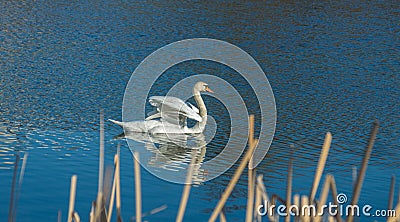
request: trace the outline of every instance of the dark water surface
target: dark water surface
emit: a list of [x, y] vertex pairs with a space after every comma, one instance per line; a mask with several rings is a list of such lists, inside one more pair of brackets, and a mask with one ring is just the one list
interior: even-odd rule
[[[99, 110], [104, 108], [105, 118], [121, 119], [122, 100], [125, 87], [134, 69], [148, 55], [162, 46], [182, 39], [202, 37], [220, 39], [238, 46], [252, 55], [264, 70], [275, 94], [278, 115], [276, 133], [271, 147], [265, 159], [256, 170], [263, 175], [269, 193], [285, 194], [286, 174], [290, 151], [290, 145], [294, 144], [294, 193], [308, 194], [325, 133], [329, 131], [334, 135], [325, 173], [334, 173], [339, 191], [351, 197], [352, 167], [360, 164], [373, 121], [377, 119], [382, 125], [371, 157], [359, 203], [372, 205], [376, 209], [386, 209], [391, 175], [400, 176], [400, 105], [399, 53], [400, 49], [400, 5], [394, 1], [368, 3], [338, 2], [315, 3], [311, 1], [297, 4], [288, 2], [253, 2], [233, 3], [227, 2], [194, 4], [178, 2], [94, 2], [86, 3], [1, 1], [0, 42], [0, 191], [0, 218], [7, 218], [14, 152], [28, 150], [29, 156], [17, 210], [17, 221], [56, 221], [58, 210], [62, 210], [64, 221], [67, 215], [70, 175], [78, 174], [76, 209], [83, 220], [87, 221], [91, 203], [95, 199], [97, 188], [99, 133]], [[208, 62], [191, 61], [174, 66], [159, 78], [150, 95], [164, 95], [173, 84], [188, 76], [205, 73], [223, 78], [237, 89], [245, 101], [250, 113], [260, 116], [259, 108], [251, 89], [239, 74], [225, 66]], [[166, 210], [146, 218], [150, 221], [171, 221], [175, 219], [183, 186], [161, 180], [142, 169], [143, 212], [166, 204]], [[132, 155], [125, 141], [112, 139], [123, 130], [106, 122], [106, 163], [111, 165], [117, 144], [121, 143], [122, 213], [125, 221], [135, 214]], [[233, 174], [235, 167], [214, 180], [193, 187], [184, 220], [191, 221], [203, 221], [207, 219]], [[216, 137], [208, 144], [204, 159], [210, 159], [221, 151], [229, 136], [229, 115], [221, 104], [210, 96], [204, 99], [218, 125]], [[247, 190], [247, 178], [242, 177], [226, 205], [225, 213], [229, 221], [242, 221], [245, 214]], [[384, 218], [363, 218], [362, 221], [384, 221]]]

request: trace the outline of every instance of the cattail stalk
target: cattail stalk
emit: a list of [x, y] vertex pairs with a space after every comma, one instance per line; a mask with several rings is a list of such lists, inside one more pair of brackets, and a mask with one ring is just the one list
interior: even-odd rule
[[[253, 173], [254, 175], [253, 164], [253, 155], [252, 155], [248, 163], [248, 194], [247, 203], [246, 218], [246, 222], [250, 222], [253, 221], [252, 215], [253, 216], [254, 195], [254, 180]], [[248, 139], [249, 147], [253, 146], [254, 140], [254, 115], [250, 115], [249, 118], [249, 134]]]
[[[244, 169], [250, 160], [252, 156], [258, 141], [257, 139], [252, 140], [254, 141], [251, 146], [249, 146], [248, 150], [235, 173], [224, 192], [222, 196], [209, 219], [209, 222], [214, 222], [218, 216], [226, 202], [242, 173]], [[254, 117], [251, 117], [252, 115], [250, 117], [250, 122], [251, 120], [250, 126], [254, 126]], [[253, 128], [250, 128], [250, 132], [254, 130]], [[249, 140], [251, 140], [250, 137]]]
[[16, 159], [14, 163], [14, 168], [12, 182], [11, 193], [10, 198], [9, 209], [8, 220], [9, 222], [13, 222], [14, 221], [13, 217], [14, 213], [13, 214], [14, 210], [15, 193], [15, 189], [16, 183], [18, 166], [20, 158], [18, 153], [16, 154], [15, 155]]
[[[372, 150], [378, 131], [379, 125], [378, 121], [374, 121], [373, 127], [370, 138], [368, 144], [368, 145], [365, 151], [365, 155], [364, 155], [361, 168], [358, 174], [356, 185], [354, 186], [352, 198], [351, 205], [357, 205], [358, 201], [360, 195], [363, 182], [367, 168], [368, 163]], [[354, 218], [353, 215], [349, 215], [347, 222], [353, 222]]]
[[389, 195], [388, 207], [388, 211], [389, 210], [393, 209], [394, 193], [395, 185], [395, 177], [393, 174], [391, 178], [391, 183]]
[[115, 164], [115, 182], [116, 188], [115, 186], [116, 192], [116, 205], [117, 221], [122, 221], [121, 216], [121, 198], [120, 181], [120, 152], [118, 148], [117, 155], [115, 156], [117, 156]]
[[136, 220], [137, 222], [141, 222], [142, 217], [141, 215], [142, 211], [142, 207], [141, 188], [141, 183], [140, 170], [139, 157], [139, 153], [136, 151], [134, 154], [134, 165], [135, 183], [135, 187], [136, 205]]
[[292, 181], [293, 167], [292, 160], [291, 157], [289, 161], [287, 181], [286, 196], [286, 210], [287, 215], [285, 218], [285, 222], [290, 222], [290, 214], [289, 210], [291, 205], [292, 185]]
[[[230, 182], [222, 195], [222, 196], [208, 221], [212, 222], [215, 221], [219, 213], [222, 209], [231, 193], [239, 178], [247, 164], [256, 146], [255, 145], [249, 149], [239, 166], [235, 173]], [[255, 144], [257, 144], [259, 140], [255, 139]]]
[[[116, 183], [116, 177], [115, 175], [117, 174], [116, 170], [117, 172], [116, 166], [114, 170], [114, 176], [111, 191], [111, 194], [109, 202], [109, 207], [107, 215], [107, 222], [110, 222], [111, 220], [112, 213], [114, 204], [115, 197]], [[116, 165], [117, 160], [118, 156], [118, 154], [115, 154], [114, 159], [114, 164]]]
[[328, 132], [325, 137], [324, 144], [323, 144], [319, 160], [317, 168], [315, 174], [313, 183], [310, 194], [309, 199], [310, 204], [313, 204], [314, 200], [320, 181], [322, 174], [324, 170], [326, 161], [328, 156], [331, 143], [332, 139], [332, 137], [331, 133]]
[[194, 164], [196, 155], [196, 151], [194, 149], [192, 152], [192, 157], [189, 167], [188, 165], [188, 170], [186, 179], [185, 181], [184, 190], [183, 190], [180, 204], [178, 214], [176, 220], [177, 222], [181, 222], [183, 219], [186, 207], [190, 192], [191, 185], [192, 181]]
[[72, 222], [72, 217], [73, 219], [75, 201], [76, 189], [77, 175], [73, 175], [71, 178], [70, 195], [69, 203], [68, 218], [67, 222]]

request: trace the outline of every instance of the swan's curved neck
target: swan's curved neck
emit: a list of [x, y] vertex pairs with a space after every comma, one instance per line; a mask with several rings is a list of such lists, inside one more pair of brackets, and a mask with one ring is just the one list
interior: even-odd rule
[[207, 110], [204, 102], [201, 96], [199, 91], [194, 90], [193, 92], [194, 98], [198, 106], [199, 110], [199, 114], [202, 118], [202, 122], [197, 122], [197, 124], [192, 128], [196, 128], [202, 132], [204, 131], [206, 125], [207, 119]]
[[202, 117], [206, 117], [207, 115], [207, 110], [204, 102], [200, 94], [200, 92], [198, 92], [194, 91], [194, 98], [198, 106], [199, 110], [199, 115]]

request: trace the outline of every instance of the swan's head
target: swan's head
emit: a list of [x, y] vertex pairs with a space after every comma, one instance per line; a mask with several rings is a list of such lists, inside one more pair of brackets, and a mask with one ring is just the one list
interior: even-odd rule
[[209, 92], [213, 93], [213, 92], [209, 87], [207, 83], [201, 82], [197, 82], [194, 87], [194, 91], [195, 93], [204, 92]]

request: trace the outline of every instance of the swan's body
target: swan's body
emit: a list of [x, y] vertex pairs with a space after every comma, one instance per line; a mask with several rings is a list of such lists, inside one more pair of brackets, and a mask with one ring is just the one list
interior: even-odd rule
[[[204, 131], [207, 120], [207, 110], [203, 100], [201, 97], [200, 92], [212, 92], [204, 82], [199, 82], [194, 85], [193, 92], [194, 98], [199, 108], [187, 103], [176, 97], [164, 96], [154, 96], [149, 98], [149, 103], [157, 109], [153, 112], [143, 121], [122, 122], [111, 120], [110, 121], [124, 128], [125, 131], [130, 132], [157, 134], [194, 134], [201, 133]], [[191, 128], [187, 127], [187, 118], [193, 119], [197, 121], [196, 125]]]

